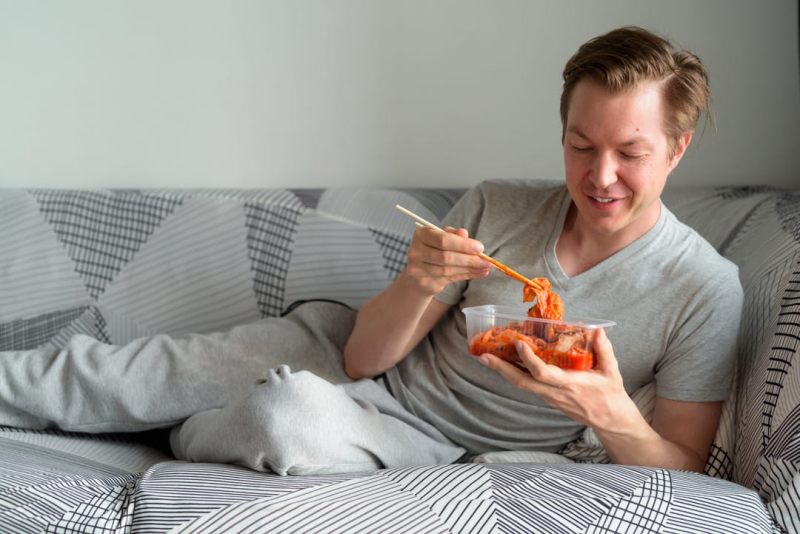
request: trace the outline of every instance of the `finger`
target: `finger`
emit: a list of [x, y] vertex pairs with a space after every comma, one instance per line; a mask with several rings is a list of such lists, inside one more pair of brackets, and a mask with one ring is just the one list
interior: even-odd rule
[[541, 395], [548, 393], [552, 393], [553, 389], [557, 389], [564, 385], [560, 382], [547, 382], [536, 378], [530, 374], [529, 370], [488, 353], [480, 356], [479, 361], [488, 367], [496, 371], [500, 374], [513, 385], [518, 388], [523, 389]]
[[461, 237], [465, 238], [469, 238], [469, 233], [467, 229], [461, 228], [457, 229], [451, 226], [446, 226], [442, 229], [446, 232], [458, 235]]
[[598, 328], [594, 335], [592, 343], [592, 347], [595, 357], [595, 369], [613, 369], [618, 367], [618, 363], [614, 354], [612, 344], [608, 338], [604, 328]]
[[563, 370], [553, 365], [549, 365], [536, 355], [532, 347], [522, 341], [516, 341], [515, 346], [519, 355], [532, 377], [539, 382], [556, 387], [560, 387], [569, 380]]
[[520, 367], [488, 353], [480, 356], [479, 361], [491, 369], [497, 372], [513, 385], [518, 388], [537, 393], [536, 388], [542, 386], [534, 381], [528, 372]]
[[[465, 241], [464, 238], [425, 228], [416, 231], [412, 243], [407, 252], [407, 272], [424, 287], [439, 288], [453, 282], [478, 278], [488, 276], [491, 268], [490, 264], [475, 254], [467, 254], [439, 248], [441, 236], [446, 235], [457, 241]], [[433, 247], [428, 234], [439, 234], [432, 239]]]
[[415, 236], [409, 249], [409, 262], [415, 262], [427, 269], [426, 265], [442, 267], [444, 269], [432, 269], [431, 273], [441, 276], [451, 277], [463, 275], [476, 276], [488, 274], [491, 265], [475, 253], [476, 250], [482, 250], [483, 245], [476, 241], [448, 233], [425, 228], [416, 231]]
[[426, 245], [437, 249], [458, 252], [469, 255], [480, 254], [484, 249], [483, 244], [479, 241], [468, 237], [468, 231], [465, 229], [455, 229], [451, 227], [446, 227], [444, 232], [440, 232], [429, 228], [423, 228], [419, 229], [415, 232]]

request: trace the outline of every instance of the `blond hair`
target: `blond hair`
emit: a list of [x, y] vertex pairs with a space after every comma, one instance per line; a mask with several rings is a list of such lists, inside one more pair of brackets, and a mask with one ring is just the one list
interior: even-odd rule
[[567, 63], [563, 72], [563, 87], [560, 104], [563, 143], [572, 93], [576, 85], [583, 80], [590, 80], [613, 92], [621, 92], [633, 89], [644, 82], [653, 81], [660, 85], [664, 106], [663, 128], [669, 143], [671, 157], [674, 153], [681, 135], [695, 130], [701, 114], [705, 114], [706, 122], [714, 123], [710, 107], [712, 97], [709, 88], [709, 78], [707, 69], [696, 55], [684, 50], [675, 50], [669, 41], [641, 28], [631, 26], [617, 29], [592, 39], [582, 45]]

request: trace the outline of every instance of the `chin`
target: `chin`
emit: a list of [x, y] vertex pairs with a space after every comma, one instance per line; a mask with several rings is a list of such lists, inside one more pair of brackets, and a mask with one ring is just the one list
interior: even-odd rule
[[606, 221], [599, 221], [593, 225], [596, 232], [604, 235], [611, 236], [617, 233], [626, 228], [628, 224], [624, 222]]
[[595, 209], [590, 205], [587, 213], [583, 214], [584, 220], [598, 233], [608, 235], [614, 234], [630, 226], [635, 220], [631, 213], [622, 206], [617, 206], [617, 209], [605, 210], [599, 210]]

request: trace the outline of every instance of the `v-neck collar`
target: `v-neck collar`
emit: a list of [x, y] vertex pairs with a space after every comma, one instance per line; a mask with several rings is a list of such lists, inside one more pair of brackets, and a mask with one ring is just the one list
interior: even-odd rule
[[659, 217], [655, 225], [643, 235], [622, 249], [593, 267], [573, 277], [568, 277], [561, 267], [556, 254], [556, 245], [563, 229], [568, 211], [573, 202], [565, 186], [559, 212], [543, 252], [549, 280], [553, 286], [563, 289], [589, 283], [609, 270], [627, 262], [655, 238], [664, 226], [667, 214], [667, 209], [662, 203]]

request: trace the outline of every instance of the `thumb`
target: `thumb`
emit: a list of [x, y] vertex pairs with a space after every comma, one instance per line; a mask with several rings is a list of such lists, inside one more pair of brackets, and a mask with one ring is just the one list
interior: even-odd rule
[[592, 343], [592, 347], [595, 357], [595, 369], [607, 369], [617, 367], [617, 361], [613, 352], [613, 348], [604, 328], [598, 328], [594, 335]]
[[459, 236], [464, 238], [468, 238], [469, 234], [467, 230], [463, 228], [456, 229], [451, 227], [447, 227], [445, 230]]

